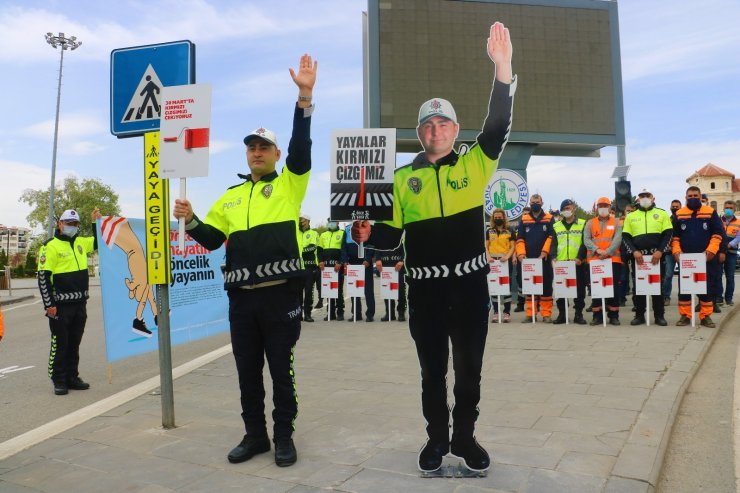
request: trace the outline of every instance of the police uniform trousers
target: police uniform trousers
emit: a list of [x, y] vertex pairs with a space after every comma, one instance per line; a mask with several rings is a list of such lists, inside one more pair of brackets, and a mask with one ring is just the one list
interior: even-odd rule
[[[366, 307], [365, 315], [367, 319], [373, 319], [375, 315], [374, 279], [374, 277], [372, 265], [364, 268], [364, 292]], [[356, 320], [362, 320], [362, 298], [357, 297], [353, 299], [354, 309], [354, 316]], [[361, 265], [363, 262], [349, 262], [353, 265]]]
[[[707, 294], [697, 295], [700, 305], [699, 320], [703, 319], [712, 314], [715, 300], [715, 294], [711, 288], [716, 282], [716, 278], [719, 274], [718, 263], [718, 258], [716, 255], [711, 261], [707, 262], [706, 270], [707, 274]], [[679, 315], [692, 318], [691, 294], [679, 294], [679, 310]], [[679, 293], [681, 286], [681, 277], [679, 274]]]
[[303, 294], [303, 311], [304, 315], [310, 315], [313, 308], [313, 295], [314, 285], [318, 285], [319, 292], [318, 294], [320, 299], [320, 279], [319, 274], [320, 272], [317, 266], [310, 265], [312, 266], [305, 266]]
[[[661, 257], [660, 264], [661, 294], [657, 295], [651, 295], [651, 302], [653, 313], [656, 318], [664, 318], [665, 308], [662, 291], [662, 287], [665, 279], [666, 269], [665, 257]], [[644, 295], [633, 295], [633, 301], [635, 309], [635, 316], [644, 318], [646, 311], [646, 305], [647, 297]], [[637, 286], [636, 277], [637, 273], [635, 260], [633, 256], [629, 263], [632, 274], [633, 286]]]
[[228, 291], [229, 301], [229, 315], [232, 349], [235, 358], [241, 395], [242, 416], [248, 436], [262, 437], [267, 435], [265, 416], [263, 369], [266, 356], [273, 384], [273, 409], [274, 435], [275, 440], [291, 438], [294, 428], [294, 422], [297, 415], [297, 397], [294, 367], [294, 350], [300, 334], [301, 321], [300, 292], [303, 278], [294, 278], [284, 284], [254, 289], [232, 289]]
[[[588, 265], [584, 261], [581, 265], [577, 265], [575, 269], [576, 271], [576, 297], [574, 300], [574, 308], [576, 313], [582, 313], [585, 306], [586, 287], [588, 283]], [[565, 305], [566, 299], [562, 298], [557, 298], [556, 303], [560, 315], [565, 316]]]
[[422, 409], [427, 425], [426, 429], [430, 439], [434, 441], [447, 441], [449, 437], [450, 410], [448, 406], [446, 378], [448, 370], [449, 344], [451, 340], [453, 366], [455, 374], [454, 394], [455, 402], [452, 410], [453, 432], [460, 436], [473, 436], [474, 424], [478, 416], [482, 362], [488, 329], [488, 315], [490, 307], [485, 270], [462, 277], [456, 277], [418, 280], [409, 278], [409, 323], [411, 336], [415, 342], [421, 371]]
[[55, 318], [49, 318], [49, 323], [51, 335], [51, 343], [48, 370], [49, 377], [56, 383], [66, 384], [79, 376], [79, 349], [83, 335], [87, 318], [86, 307], [86, 301], [82, 301], [57, 305], [57, 314]]

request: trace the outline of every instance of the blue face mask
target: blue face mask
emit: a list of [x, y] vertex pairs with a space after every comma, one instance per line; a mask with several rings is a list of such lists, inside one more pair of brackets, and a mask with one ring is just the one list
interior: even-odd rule
[[62, 229], [61, 233], [65, 236], [72, 238], [77, 234], [79, 230], [79, 226], [69, 226], [65, 225]]
[[727, 208], [728, 209], [724, 209], [724, 215], [729, 218], [734, 216], [735, 212], [734, 210]]
[[330, 222], [326, 225], [329, 230], [334, 231], [338, 230], [338, 226], [336, 222]]

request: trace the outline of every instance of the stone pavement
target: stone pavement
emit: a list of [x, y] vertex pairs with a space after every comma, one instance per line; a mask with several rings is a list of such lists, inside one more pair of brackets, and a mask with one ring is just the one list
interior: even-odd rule
[[[530, 324], [491, 324], [485, 359], [477, 437], [491, 453], [493, 465], [486, 479], [421, 479], [416, 470], [416, 454], [425, 437], [420, 408], [419, 367], [406, 323], [322, 322], [304, 325], [296, 353], [299, 412], [295, 440], [299, 455], [297, 465], [278, 469], [270, 452], [242, 464], [229, 464], [225, 456], [243, 435], [234, 362], [228, 354], [175, 380], [175, 429], [162, 430], [159, 395], [145, 394], [0, 462], [0, 492], [143, 492], [147, 493], [244, 491], [305, 493], [327, 491], [368, 493], [407, 492], [654, 492], [670, 430], [685, 389], [716, 334], [716, 329], [676, 327], [676, 304], [667, 308], [669, 327], [629, 327], [632, 311], [622, 308], [622, 327]], [[727, 309], [713, 318], [718, 322], [729, 317]], [[271, 407], [268, 376], [268, 412]]]

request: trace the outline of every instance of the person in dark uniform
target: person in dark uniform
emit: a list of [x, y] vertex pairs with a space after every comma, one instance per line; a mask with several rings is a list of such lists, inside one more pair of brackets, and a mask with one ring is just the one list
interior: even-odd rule
[[[345, 240], [341, 247], [342, 263], [345, 265], [362, 265], [364, 268], [364, 293], [366, 306], [365, 317], [365, 322], [373, 322], [375, 314], [374, 281], [373, 268], [372, 269], [374, 249], [368, 245], [363, 248], [363, 256], [359, 257], [359, 245], [353, 241], [348, 233], [350, 226], [345, 229]], [[362, 313], [362, 299], [358, 297], [353, 300], [354, 312], [349, 321], [358, 321], [363, 320]]]
[[250, 175], [239, 175], [244, 181], [228, 189], [212, 207], [204, 220], [197, 218], [188, 200], [176, 199], [173, 213], [176, 219], [184, 218], [187, 230], [193, 239], [208, 249], [214, 250], [226, 242], [225, 288], [229, 297], [229, 316], [232, 346], [238, 374], [241, 395], [242, 415], [246, 431], [242, 441], [228, 453], [228, 460], [233, 463], [242, 462], [271, 449], [265, 418], [263, 370], [266, 355], [272, 379], [274, 409], [272, 416], [274, 425], [275, 461], [278, 466], [290, 466], [297, 461], [297, 452], [292, 438], [297, 414], [297, 396], [294, 363], [295, 347], [300, 334], [301, 320], [300, 294], [303, 288], [305, 275], [301, 265], [301, 240], [298, 228], [300, 209], [308, 184], [311, 167], [311, 137], [312, 93], [316, 78], [317, 65], [308, 54], [303, 54], [297, 74], [290, 68], [291, 76], [298, 88], [298, 100], [294, 107], [293, 127], [285, 166], [279, 175], [275, 168], [281, 154], [275, 133], [264, 128], [255, 129], [244, 138]]
[[[424, 149], [410, 164], [396, 169], [394, 175], [393, 220], [380, 222], [371, 227], [368, 221], [354, 222], [352, 232], [353, 240], [369, 242], [378, 249], [396, 249], [405, 233], [405, 265], [409, 283], [409, 322], [421, 368], [422, 386], [422, 407], [428, 438], [418, 454], [418, 466], [421, 471], [435, 471], [441, 467], [444, 456], [449, 453], [461, 458], [469, 469], [483, 471], [491, 467], [487, 451], [474, 438], [475, 422], [477, 418], [483, 357], [488, 328], [489, 301], [487, 282], [488, 267], [482, 230], [484, 190], [496, 168], [511, 127], [511, 111], [516, 85], [511, 66], [512, 47], [508, 29], [498, 22], [491, 27], [487, 45], [488, 56], [496, 65], [495, 80], [483, 128], [476, 141], [463, 155], [452, 150], [460, 129], [454, 109], [449, 101], [436, 97], [422, 104], [419, 113], [417, 135]], [[450, 340], [455, 373], [454, 404], [451, 414], [448, 406], [446, 381]], [[452, 417], [452, 436], [449, 435], [450, 413]]]
[[[399, 273], [398, 278], [399, 287], [398, 292], [398, 300], [383, 300], [386, 308], [386, 313], [380, 320], [384, 322], [393, 320], [406, 321], [405, 315], [407, 306], [406, 297], [406, 285], [403, 265], [404, 267], [404, 257], [403, 244], [396, 249], [388, 251], [376, 251], [377, 260], [376, 265], [379, 274], [385, 269], [392, 269]], [[396, 310], [398, 314], [398, 318], [396, 318]]]
[[[53, 238], [47, 240], [39, 250], [38, 259], [38, 284], [51, 332], [51, 345], [48, 372], [52, 381], [55, 395], [67, 395], [69, 389], [78, 390], [87, 390], [91, 386], [79, 377], [79, 350], [87, 320], [86, 303], [88, 298], [89, 280], [87, 256], [97, 250], [97, 236], [87, 237], [78, 236], [80, 221], [77, 211], [71, 209], [64, 211], [58, 222], [58, 228]], [[91, 216], [93, 221], [102, 216], [96, 207]]]

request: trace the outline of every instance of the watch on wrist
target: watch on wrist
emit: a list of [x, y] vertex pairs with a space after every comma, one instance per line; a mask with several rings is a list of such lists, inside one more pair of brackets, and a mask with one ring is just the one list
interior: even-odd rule
[[299, 95], [298, 97], [298, 101], [303, 102], [311, 102], [312, 100], [312, 96], [305, 96]]

